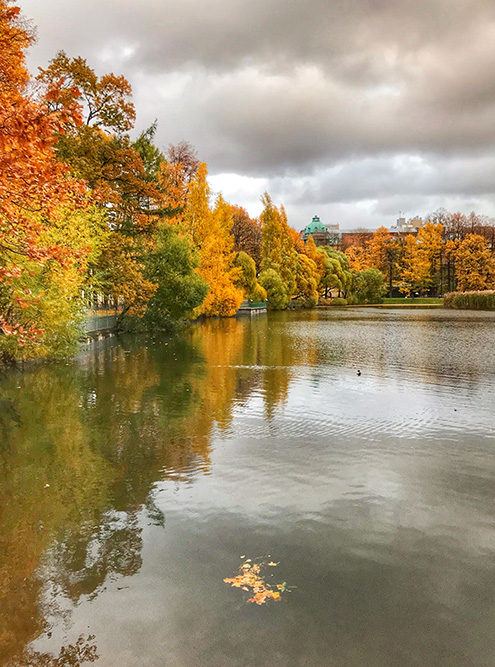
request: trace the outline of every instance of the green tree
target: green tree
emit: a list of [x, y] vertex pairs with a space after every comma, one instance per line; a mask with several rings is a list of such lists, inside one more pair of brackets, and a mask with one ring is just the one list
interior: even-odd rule
[[296, 289], [294, 298], [300, 299], [305, 307], [314, 307], [318, 302], [318, 286], [320, 277], [316, 263], [305, 254], [297, 254]]
[[386, 292], [386, 288], [383, 274], [377, 268], [371, 268], [363, 271], [354, 271], [352, 274], [351, 296], [359, 303], [381, 303], [383, 296]]
[[324, 295], [327, 296], [329, 291], [336, 288], [340, 294], [346, 295], [352, 283], [352, 273], [349, 267], [349, 261], [345, 253], [336, 250], [330, 246], [325, 246], [320, 249], [325, 253], [324, 270], [320, 283], [320, 287]]
[[256, 272], [256, 265], [254, 259], [244, 252], [240, 251], [237, 256], [234, 264], [240, 271], [239, 275], [236, 281], [236, 286], [242, 289], [245, 298], [255, 301], [262, 301], [266, 300], [266, 292], [258, 282]]
[[154, 328], [171, 329], [176, 322], [189, 316], [193, 310], [202, 304], [209, 290], [208, 283], [194, 271], [199, 265], [199, 255], [187, 237], [181, 237], [175, 226], [162, 223], [157, 230], [153, 251], [148, 254], [145, 259], [145, 275], [147, 279], [157, 284], [157, 289], [149, 301], [143, 319], [145, 324]]
[[284, 282], [278, 272], [274, 268], [263, 270], [259, 277], [259, 284], [266, 290], [268, 303], [271, 309], [278, 310], [284, 309], [288, 305], [290, 298], [287, 292]]

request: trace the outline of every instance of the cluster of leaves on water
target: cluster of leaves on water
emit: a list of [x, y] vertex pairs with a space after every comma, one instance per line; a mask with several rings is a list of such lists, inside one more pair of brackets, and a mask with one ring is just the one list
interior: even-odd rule
[[267, 583], [261, 571], [264, 566], [274, 567], [279, 564], [271, 561], [266, 563], [262, 560], [253, 563], [251, 559], [247, 559], [238, 569], [238, 574], [232, 578], [225, 578], [224, 582], [230, 584], [232, 587], [239, 588], [252, 594], [248, 601], [260, 605], [264, 604], [269, 600], [281, 600], [281, 593], [288, 590], [287, 583], [285, 582], [273, 586]]

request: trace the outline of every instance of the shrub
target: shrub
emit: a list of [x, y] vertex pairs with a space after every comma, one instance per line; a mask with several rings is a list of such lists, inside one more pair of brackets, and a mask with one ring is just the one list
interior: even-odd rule
[[485, 291], [453, 292], [444, 295], [443, 304], [445, 308], [458, 309], [487, 310], [495, 310], [495, 290], [489, 290]]
[[337, 298], [332, 299], [330, 303], [331, 306], [346, 306], [348, 303], [347, 299], [339, 297], [335, 297]]
[[304, 309], [309, 309], [314, 308], [317, 304], [317, 299], [313, 296], [308, 296], [308, 297], [304, 299], [302, 304]]

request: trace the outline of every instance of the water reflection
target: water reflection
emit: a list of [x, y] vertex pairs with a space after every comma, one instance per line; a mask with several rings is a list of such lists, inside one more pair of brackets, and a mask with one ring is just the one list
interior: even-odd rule
[[[429, 622], [443, 642], [460, 622], [455, 610], [463, 606], [465, 622], [472, 622], [472, 600], [467, 589], [456, 602], [452, 581], [480, 593], [495, 570], [486, 566], [486, 554], [492, 552], [494, 474], [493, 439], [494, 359], [482, 351], [493, 347], [495, 317], [431, 311], [399, 312], [362, 310], [281, 314], [249, 320], [213, 320], [192, 327], [182, 336], [170, 339], [114, 338], [92, 344], [77, 361], [6, 373], [0, 388], [0, 663], [7, 665], [76, 665], [99, 658], [102, 665], [134, 665], [143, 636], [159, 637], [166, 627], [168, 663], [151, 649], [149, 664], [245, 664], [249, 643], [234, 638], [236, 622], [227, 592], [215, 589], [248, 548], [263, 553], [275, 543], [287, 569], [287, 580], [298, 581], [299, 597], [268, 624], [266, 637], [254, 618], [236, 608], [252, 632], [259, 631], [254, 664], [334, 664], [327, 659], [330, 616], [335, 613], [348, 633], [336, 652], [335, 664], [383, 665], [400, 655], [401, 665], [428, 664], [405, 650], [372, 643], [374, 620], [397, 623], [395, 642], [404, 642], [409, 621], [421, 646], [418, 656], [426, 655]], [[97, 638], [82, 636], [92, 619], [105, 619], [111, 612], [114, 628], [126, 627], [132, 646], [121, 653], [104, 621], [91, 626]], [[443, 663], [439, 646], [433, 664], [483, 664], [476, 646], [463, 659], [455, 639]], [[117, 595], [138, 607], [149, 623], [131, 627]], [[312, 642], [299, 650], [288, 637], [295, 627], [305, 627]], [[189, 631], [205, 651], [201, 662], [180, 643]], [[403, 613], [398, 613], [396, 596], [406, 596]], [[316, 608], [308, 593], [319, 590]], [[470, 577], [462, 580], [462, 567], [470, 567]], [[169, 600], [165, 617], [160, 598]], [[212, 588], [219, 599], [207, 603]], [[205, 617], [198, 598], [209, 608]], [[280, 642], [268, 636], [278, 630]], [[432, 604], [431, 589], [439, 593]]]

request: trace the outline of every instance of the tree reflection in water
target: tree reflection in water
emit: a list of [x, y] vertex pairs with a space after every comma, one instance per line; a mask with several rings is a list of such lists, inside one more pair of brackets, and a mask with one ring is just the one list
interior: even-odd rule
[[97, 651], [94, 635], [89, 635], [85, 641], [83, 636], [79, 637], [75, 644], [70, 644], [61, 648], [58, 657], [51, 656], [48, 654], [35, 651], [26, 651], [21, 661], [17, 661], [11, 667], [78, 667], [86, 663], [91, 663], [97, 661], [99, 657]]
[[[292, 365], [302, 357], [282, 326], [267, 337], [267, 319], [262, 317], [256, 323], [233, 319], [215, 320], [193, 327], [183, 336], [163, 341], [124, 338], [95, 343], [78, 362], [47, 364], [23, 372], [11, 371], [3, 379], [0, 406], [0, 556], [0, 664], [77, 664], [77, 656], [92, 655], [78, 643], [56, 657], [23, 658], [27, 645], [57, 622], [57, 605], [53, 600], [63, 595], [75, 605], [82, 596], [97, 596], [108, 577], [132, 576], [141, 568], [142, 539], [138, 516], [144, 509], [150, 523], [164, 526], [165, 518], [153, 502], [153, 484], [166, 477], [191, 483], [198, 474], [209, 474], [212, 430], [226, 431], [231, 427], [234, 403], [246, 401], [254, 389], [261, 389], [268, 419], [287, 396]], [[306, 361], [317, 356], [314, 350], [304, 350]]]

